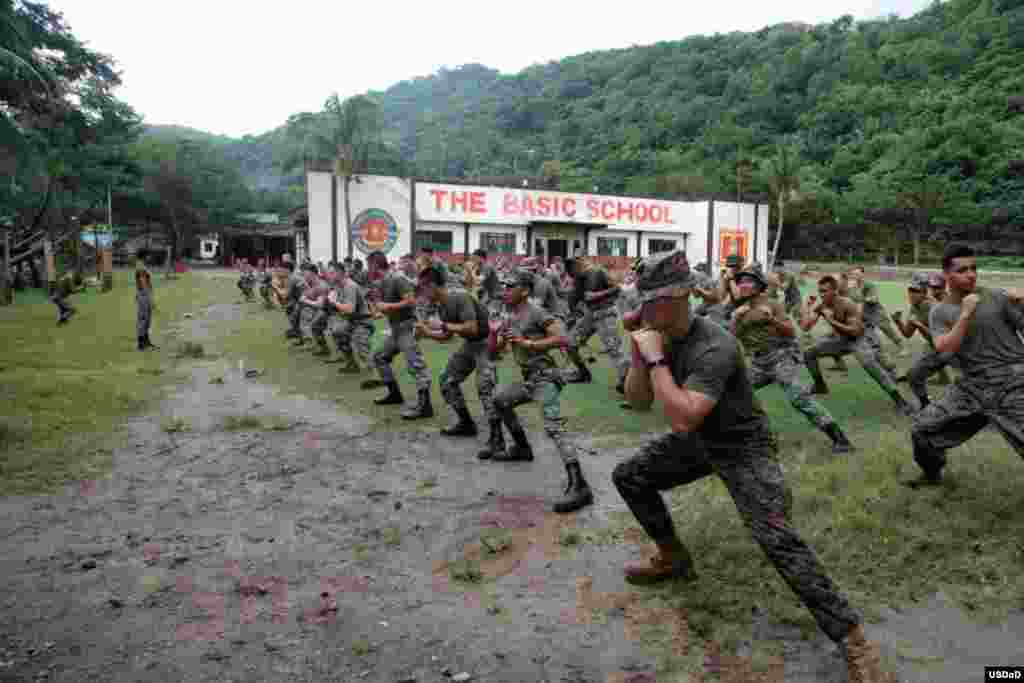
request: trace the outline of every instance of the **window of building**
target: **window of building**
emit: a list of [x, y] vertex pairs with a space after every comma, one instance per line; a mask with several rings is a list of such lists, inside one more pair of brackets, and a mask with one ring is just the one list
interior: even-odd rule
[[610, 256], [623, 257], [627, 256], [628, 238], [619, 238], [597, 237], [597, 256]]
[[654, 254], [667, 252], [671, 252], [677, 248], [677, 240], [654, 239], [650, 239], [648, 245], [649, 254]]
[[432, 248], [435, 253], [452, 253], [453, 245], [453, 236], [451, 232], [447, 231], [417, 231], [415, 237], [414, 252], [419, 252], [425, 247]]
[[516, 254], [516, 234], [492, 233], [482, 233], [481, 238], [480, 247], [490, 253]]

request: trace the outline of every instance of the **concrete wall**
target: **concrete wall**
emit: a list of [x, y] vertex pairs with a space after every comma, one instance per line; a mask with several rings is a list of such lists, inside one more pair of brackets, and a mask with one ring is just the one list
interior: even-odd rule
[[[354, 225], [364, 211], [374, 209], [386, 212], [393, 220], [397, 229], [397, 238], [392, 246], [384, 251], [389, 259], [395, 260], [411, 251], [411, 230], [410, 217], [411, 195], [411, 182], [405, 179], [387, 176], [354, 176], [348, 185], [351, 219]], [[347, 256], [352, 226], [345, 226], [344, 213], [344, 179], [339, 177], [339, 221], [339, 259]], [[362, 251], [357, 240], [353, 245], [352, 253], [354, 257], [365, 258], [367, 254]]]

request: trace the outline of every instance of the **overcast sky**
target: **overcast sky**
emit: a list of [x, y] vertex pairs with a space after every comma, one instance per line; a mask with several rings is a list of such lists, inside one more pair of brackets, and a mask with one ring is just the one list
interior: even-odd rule
[[355, 2], [303, 0], [248, 2], [237, 0], [50, 0], [50, 7], [63, 13], [74, 34], [95, 49], [114, 56], [124, 76], [119, 96], [137, 109], [149, 123], [174, 123], [226, 135], [259, 134], [282, 124], [292, 113], [317, 110], [334, 90], [344, 97], [371, 89], [382, 90], [399, 81], [475, 61], [506, 73], [586, 51], [650, 44], [697, 34], [755, 30], [783, 21], [824, 22], [848, 13], [861, 20], [894, 13], [906, 17], [926, 7], [931, 0], [782, 0], [776, 3], [735, 0], [695, 3], [642, 0], [603, 4], [573, 0], [522, 0], [506, 3], [454, 0], [435, 2]]

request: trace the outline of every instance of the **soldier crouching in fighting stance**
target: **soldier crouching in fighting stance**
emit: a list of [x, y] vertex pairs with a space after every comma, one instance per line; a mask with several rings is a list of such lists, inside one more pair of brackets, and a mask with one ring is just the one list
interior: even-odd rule
[[505, 451], [501, 422], [494, 408], [493, 397], [496, 380], [496, 369], [488, 345], [490, 315], [487, 308], [466, 291], [449, 291], [444, 271], [436, 264], [430, 264], [419, 275], [419, 288], [422, 296], [438, 309], [440, 322], [435, 326], [423, 321], [416, 323], [416, 335], [447, 343], [456, 334], [464, 340], [462, 346], [450, 356], [447, 364], [440, 377], [441, 394], [457, 416], [457, 424], [441, 429], [441, 435], [473, 437], [477, 435], [477, 427], [467, 407], [461, 385], [471, 373], [476, 372], [477, 392], [490, 427], [489, 447], [481, 453], [481, 457], [490, 457]]
[[951, 245], [945, 252], [942, 263], [949, 290], [944, 301], [935, 305], [929, 315], [931, 332], [938, 354], [952, 353], [963, 374], [942, 396], [915, 415], [912, 428], [913, 458], [923, 471], [922, 479], [907, 483], [914, 486], [940, 483], [942, 470], [946, 463], [946, 451], [964, 443], [989, 424], [994, 425], [1018, 454], [1024, 457], [1024, 342], [1020, 336], [1024, 329], [1024, 290], [1003, 290], [977, 286], [977, 267], [974, 252], [967, 246]]
[[[403, 274], [392, 270], [383, 251], [375, 251], [368, 256], [367, 262], [374, 279], [379, 279], [380, 301], [377, 305], [377, 310], [388, 318], [391, 333], [373, 355], [373, 362], [388, 390], [387, 395], [374, 401], [376, 405], [400, 405], [405, 402], [391, 367], [394, 357], [400, 353], [405, 357], [409, 373], [415, 378], [417, 389], [417, 403], [402, 410], [400, 414], [403, 419], [429, 418], [434, 416], [430, 394], [432, 379], [414, 334], [416, 299], [415, 284]], [[364, 383], [368, 387], [373, 385]]]
[[553, 505], [553, 512], [567, 513], [593, 503], [593, 495], [579, 465], [577, 449], [565, 432], [565, 420], [560, 414], [560, 396], [564, 382], [550, 354], [551, 350], [567, 345], [563, 324], [550, 313], [530, 302], [529, 298], [534, 279], [532, 273], [519, 269], [503, 276], [505, 288], [504, 300], [510, 316], [508, 328], [499, 335], [496, 351], [500, 352], [509, 345], [522, 372], [523, 382], [499, 386], [494, 399], [495, 406], [515, 443], [507, 452], [491, 454], [493, 461], [533, 461], [533, 455], [531, 447], [515, 412], [516, 406], [535, 401], [541, 404], [545, 432], [555, 444], [566, 468], [568, 482], [563, 497]]
[[803, 362], [802, 353], [796, 340], [796, 326], [786, 313], [782, 303], [768, 298], [765, 291], [769, 283], [758, 270], [748, 269], [736, 273], [735, 280], [739, 294], [744, 303], [734, 310], [730, 329], [751, 355], [750, 382], [755, 391], [774, 383], [779, 385], [792, 406], [833, 441], [833, 453], [841, 454], [853, 451], [852, 445], [828, 411], [811, 396], [809, 389], [799, 381], [799, 372]]
[[716, 473], [725, 484], [752, 535], [825, 632], [844, 649], [851, 682], [881, 681], [875, 649], [866, 641], [860, 617], [828, 577], [816, 556], [789, 523], [791, 496], [775, 457], [777, 444], [764, 412], [754, 395], [738, 343], [727, 331], [704, 318], [691, 318], [688, 298], [694, 279], [682, 251], [646, 262], [637, 280], [643, 302], [641, 315], [647, 328], [632, 333], [634, 362], [627, 378], [626, 395], [636, 409], [649, 409], [654, 400], [661, 402], [673, 430], [615, 468], [612, 481], [660, 552], [650, 563], [627, 566], [626, 578], [630, 583], [649, 584], [673, 578], [695, 579], [692, 557], [678, 537], [660, 492]]

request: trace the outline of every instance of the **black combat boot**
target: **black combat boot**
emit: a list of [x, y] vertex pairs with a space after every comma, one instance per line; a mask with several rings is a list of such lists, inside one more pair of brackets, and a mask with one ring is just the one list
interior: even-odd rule
[[330, 351], [327, 344], [326, 339], [322, 337], [317, 337], [315, 340], [317, 346], [316, 350], [312, 354], [313, 356], [322, 357], [330, 357]]
[[503, 433], [503, 425], [501, 419], [494, 419], [489, 422], [490, 432], [488, 445], [478, 453], [477, 458], [483, 460], [490, 459], [504, 455], [506, 451]]
[[142, 351], [146, 350], [145, 340], [145, 336], [137, 336], [137, 347], [138, 351]]
[[511, 418], [507, 414], [503, 416], [505, 423], [509, 430], [514, 442], [514, 444], [503, 453], [500, 454], [496, 453], [492, 454], [492, 461], [508, 462], [515, 461], [532, 461], [534, 457], [532, 450], [525, 433], [513, 411], [509, 411]]
[[430, 389], [418, 389], [417, 400], [415, 405], [405, 409], [400, 413], [402, 418], [406, 420], [411, 420], [429, 418], [433, 417], [434, 413], [431, 402]]
[[844, 454], [852, 452], [855, 450], [853, 446], [836, 422], [832, 422], [822, 430], [831, 438], [833, 445], [832, 450], [833, 454]]
[[577, 365], [577, 372], [566, 380], [567, 382], [572, 384], [579, 383], [592, 383], [592, 375], [589, 369], [584, 365]]
[[377, 405], [401, 405], [405, 402], [399, 386], [397, 382], [393, 381], [385, 385], [388, 387], [388, 394], [381, 398], [375, 399], [374, 402]]
[[378, 378], [371, 378], [366, 380], [365, 380], [360, 384], [360, 388], [365, 390], [369, 389], [373, 389], [383, 387], [388, 385], [384, 381]]
[[810, 393], [813, 395], [825, 395], [829, 394], [829, 389], [824, 379], [820, 374], [816, 375], [812, 373], [812, 378], [815, 380]]
[[459, 420], [454, 424], [441, 429], [441, 434], [445, 436], [454, 437], [475, 437], [478, 432], [477, 427], [471, 415], [466, 407], [462, 407], [454, 409]]
[[153, 344], [148, 333], [144, 337], [144, 342], [147, 348], [157, 350], [160, 348]]
[[553, 511], [557, 513], [566, 513], [574, 511], [593, 503], [593, 496], [591, 490], [582, 473], [581, 468], [578, 462], [573, 462], [566, 465], [569, 482], [564, 496], [553, 505]]
[[916, 463], [922, 470], [921, 476], [917, 479], [902, 482], [906, 486], [915, 489], [922, 487], [937, 486], [942, 485], [942, 470], [946, 463], [946, 458], [944, 453], [931, 448], [912, 436], [913, 456]]

